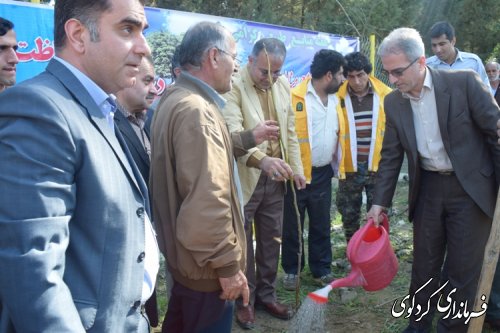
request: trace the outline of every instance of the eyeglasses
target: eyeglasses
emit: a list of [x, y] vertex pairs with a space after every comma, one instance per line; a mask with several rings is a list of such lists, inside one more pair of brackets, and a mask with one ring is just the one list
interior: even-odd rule
[[[274, 78], [277, 78], [282, 75], [281, 70], [281, 69], [273, 72], [271, 72], [271, 76]], [[259, 67], [259, 70], [262, 76], [269, 76], [269, 70], [265, 69], [260, 69]]]
[[416, 61], [420, 59], [421, 58], [416, 58], [416, 59], [412, 61], [409, 65], [403, 68], [398, 68], [390, 71], [384, 70], [381, 71], [382, 74], [388, 77], [391, 75], [394, 77], [401, 77], [408, 68], [413, 65]]
[[240, 64], [241, 62], [237, 56], [238, 55], [234, 55], [224, 50], [217, 47], [214, 48], [216, 49], [220, 52], [225, 54], [231, 57], [235, 63]]

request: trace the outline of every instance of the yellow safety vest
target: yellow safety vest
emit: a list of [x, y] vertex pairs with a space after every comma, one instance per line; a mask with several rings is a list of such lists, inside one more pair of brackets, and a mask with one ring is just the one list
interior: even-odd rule
[[309, 138], [306, 107], [305, 100], [308, 85], [310, 78], [302, 81], [301, 83], [291, 90], [292, 105], [295, 115], [295, 125], [296, 133], [300, 147], [301, 159], [304, 171], [304, 175], [307, 183], [310, 183], [312, 178], [312, 165], [311, 150]]
[[[339, 179], [345, 179], [347, 172], [357, 172], [357, 165], [355, 166], [353, 160], [353, 151], [356, 143], [351, 141], [351, 134], [350, 130], [355, 128], [354, 122], [349, 120], [349, 113], [353, 114], [353, 110], [348, 110], [346, 100], [348, 96], [347, 80], [341, 86], [337, 94], [338, 98], [337, 111], [339, 122], [339, 145], [340, 143]], [[374, 115], [377, 119], [376, 130], [375, 135], [371, 134], [375, 142], [370, 152], [370, 158], [371, 162], [369, 166], [369, 170], [374, 172], [378, 171], [385, 128], [385, 121], [384, 102], [385, 96], [391, 92], [392, 90], [382, 82], [370, 75], [369, 80], [374, 93], [378, 96], [378, 110], [374, 110]]]

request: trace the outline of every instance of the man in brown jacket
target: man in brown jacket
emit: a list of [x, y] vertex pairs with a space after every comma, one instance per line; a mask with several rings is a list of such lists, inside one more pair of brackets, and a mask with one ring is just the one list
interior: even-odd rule
[[160, 247], [166, 258], [174, 280], [171, 299], [162, 329], [169, 332], [230, 332], [235, 299], [241, 295], [248, 305], [249, 291], [244, 273], [246, 260], [245, 251], [246, 246], [239, 192], [239, 182], [234, 163], [232, 140], [219, 110], [224, 106], [224, 101], [219, 94], [229, 91], [236, 58], [236, 44], [229, 32], [220, 25], [206, 22], [202, 22], [188, 29], [180, 46], [179, 54], [182, 71], [175, 84], [162, 98], [154, 117], [152, 131], [152, 152], [150, 186]]

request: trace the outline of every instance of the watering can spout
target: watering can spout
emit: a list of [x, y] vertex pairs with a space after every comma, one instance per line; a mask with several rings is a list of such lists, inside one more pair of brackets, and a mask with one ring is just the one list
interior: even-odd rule
[[362, 286], [366, 284], [366, 282], [361, 271], [358, 268], [354, 267], [353, 268], [349, 274], [349, 275], [343, 278], [334, 280], [334, 281], [330, 283], [331, 288], [349, 287], [353, 287]]

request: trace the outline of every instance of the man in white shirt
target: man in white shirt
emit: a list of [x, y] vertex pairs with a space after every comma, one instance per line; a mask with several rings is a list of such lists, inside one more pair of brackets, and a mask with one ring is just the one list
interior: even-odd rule
[[500, 64], [495, 61], [491, 61], [486, 64], [485, 68], [488, 76], [490, 87], [491, 92], [495, 98], [495, 99], [500, 106], [500, 75], [499, 77], [500, 69]]
[[[306, 211], [309, 217], [308, 260], [310, 269], [313, 276], [320, 284], [326, 284], [332, 282], [331, 265], [332, 257], [330, 233], [331, 179], [334, 174], [332, 164], [337, 147], [338, 133], [338, 121], [335, 106], [335, 94], [344, 80], [343, 71], [345, 61], [342, 55], [336, 51], [323, 49], [317, 52], [314, 57], [310, 69], [312, 78], [305, 80], [291, 91], [293, 109], [295, 113], [295, 127], [300, 147], [301, 158], [307, 185], [300, 192], [295, 189], [300, 217], [301, 230], [303, 230]], [[288, 183], [288, 189], [285, 196], [283, 228], [282, 259], [282, 266], [286, 274], [283, 281], [284, 288], [288, 290], [295, 290], [298, 281], [297, 276], [303, 268], [305, 263], [303, 250], [300, 270], [298, 266], [299, 239], [296, 216], [292, 189]]]
[[434, 24], [431, 28], [429, 34], [431, 38], [431, 45], [434, 56], [428, 58], [426, 61], [427, 66], [437, 69], [452, 69], [456, 70], [461, 69], [472, 69], [480, 75], [481, 79], [486, 86], [489, 86], [489, 81], [485, 69], [481, 60], [476, 54], [460, 51], [455, 47], [456, 41], [456, 37], [454, 27], [449, 22], [441, 21]]

